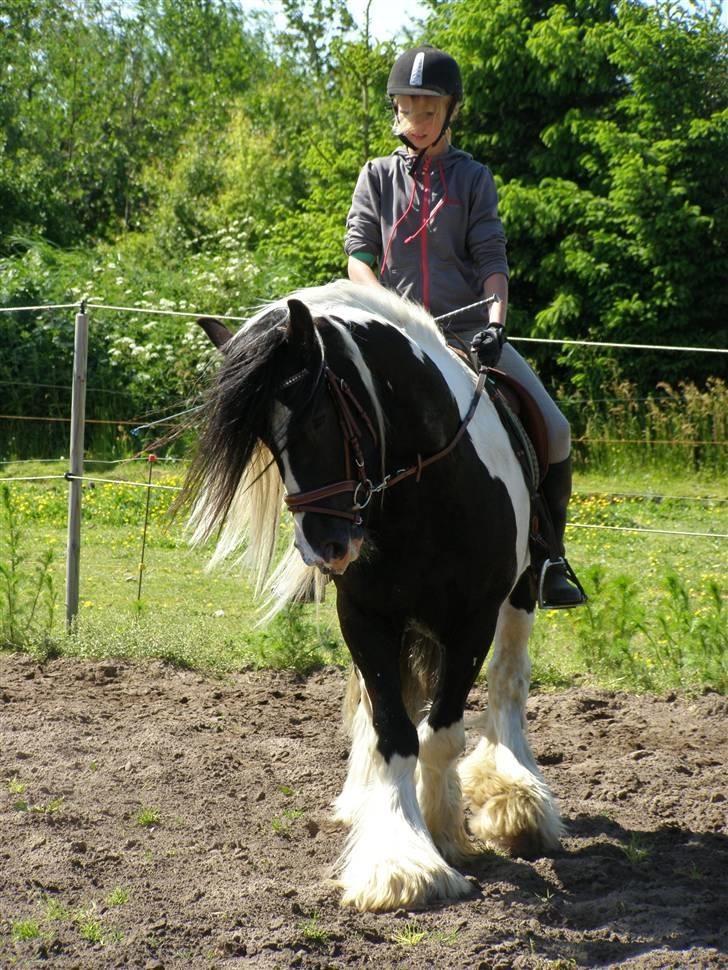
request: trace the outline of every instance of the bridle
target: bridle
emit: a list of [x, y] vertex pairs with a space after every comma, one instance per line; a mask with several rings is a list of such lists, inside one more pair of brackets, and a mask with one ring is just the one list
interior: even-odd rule
[[[414, 475], [419, 483], [424, 469], [445, 457], [456, 447], [474, 415], [486, 381], [486, 371], [481, 371], [469, 408], [451, 441], [443, 449], [424, 459], [418, 454], [415, 464], [387, 475], [376, 485], [368, 475], [361, 445], [362, 425], [366, 428], [375, 445], [379, 444], [377, 435], [369, 416], [345, 381], [324, 364], [323, 375], [333, 399], [343, 436], [345, 479], [312, 490], [286, 495], [285, 502], [292, 512], [309, 512], [328, 515], [349, 520], [357, 527], [363, 524], [362, 512], [376, 495]], [[352, 496], [350, 510], [340, 510], [317, 504], [326, 498], [348, 493]], [[352, 456], [357, 477], [352, 475]]]

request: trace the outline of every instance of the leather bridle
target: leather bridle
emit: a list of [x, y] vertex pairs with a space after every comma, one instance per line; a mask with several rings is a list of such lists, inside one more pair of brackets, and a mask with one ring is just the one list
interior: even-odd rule
[[[362, 424], [366, 428], [375, 445], [379, 444], [373, 424], [360, 403], [344, 380], [339, 377], [325, 364], [323, 373], [332, 396], [342, 431], [344, 448], [345, 479], [312, 490], [286, 495], [285, 502], [292, 512], [309, 512], [347, 519], [357, 526], [363, 525], [362, 512], [369, 504], [373, 496], [414, 475], [419, 483], [423, 470], [448, 455], [460, 441], [475, 412], [485, 384], [486, 376], [485, 370], [481, 371], [469, 408], [454, 436], [446, 447], [424, 459], [418, 453], [416, 462], [408, 467], [384, 476], [381, 482], [375, 485], [367, 473], [361, 444]], [[347, 493], [352, 495], [351, 509], [341, 510], [317, 504], [325, 499]], [[352, 473], [352, 456], [356, 473], [356, 479]]]

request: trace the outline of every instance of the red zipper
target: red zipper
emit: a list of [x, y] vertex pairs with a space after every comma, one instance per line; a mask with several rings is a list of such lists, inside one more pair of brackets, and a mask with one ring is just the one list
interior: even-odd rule
[[[422, 278], [423, 304], [426, 309], [430, 308], [429, 287], [429, 283], [427, 241], [428, 231], [421, 232], [421, 256]], [[430, 181], [430, 167], [429, 160], [425, 157], [423, 169], [423, 194], [421, 220], [421, 225], [426, 226], [429, 219], [430, 201], [430, 194], [431, 190]]]

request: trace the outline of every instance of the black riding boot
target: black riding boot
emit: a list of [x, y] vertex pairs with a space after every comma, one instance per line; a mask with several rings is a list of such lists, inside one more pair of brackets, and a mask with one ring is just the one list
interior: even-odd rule
[[586, 602], [587, 598], [579, 582], [564, 555], [564, 536], [567, 514], [567, 508], [571, 493], [571, 457], [563, 461], [550, 465], [540, 490], [549, 512], [553, 529], [556, 548], [542, 566], [539, 585], [539, 601], [543, 607], [553, 609], [573, 608]]

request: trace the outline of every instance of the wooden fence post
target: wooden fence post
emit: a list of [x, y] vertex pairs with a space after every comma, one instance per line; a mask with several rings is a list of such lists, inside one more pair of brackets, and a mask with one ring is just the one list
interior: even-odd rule
[[81, 527], [81, 507], [84, 446], [88, 340], [88, 318], [83, 302], [75, 319], [75, 332], [69, 463], [69, 485], [66, 590], [66, 626], [69, 632], [73, 627], [78, 613], [79, 593]]

